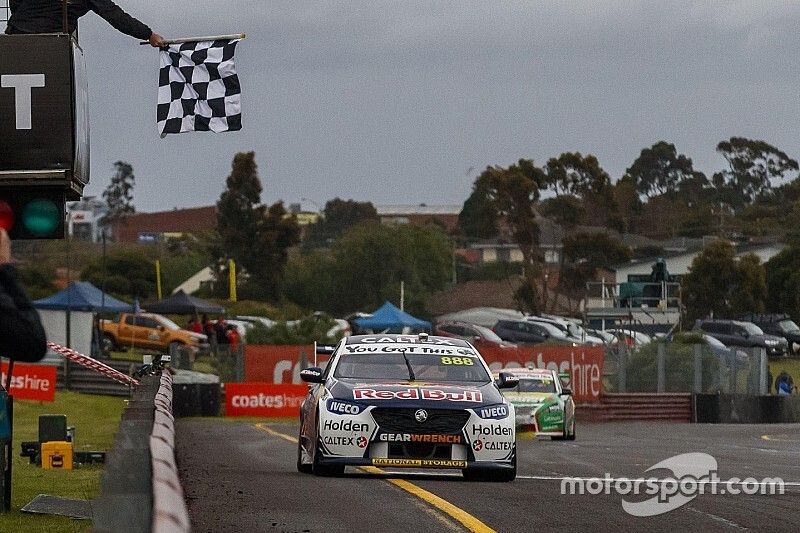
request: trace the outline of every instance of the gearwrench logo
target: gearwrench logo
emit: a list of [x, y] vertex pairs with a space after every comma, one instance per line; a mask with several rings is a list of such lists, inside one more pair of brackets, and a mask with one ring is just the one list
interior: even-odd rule
[[[564, 478], [561, 482], [561, 495], [590, 494], [617, 494], [623, 496], [622, 506], [625, 511], [633, 516], [644, 517], [659, 515], [672, 511], [690, 502], [701, 494], [723, 495], [784, 494], [785, 486], [782, 478], [765, 478], [760, 481], [753, 478], [740, 479], [735, 477], [723, 481], [717, 474], [718, 463], [714, 457], [705, 453], [687, 453], [671, 457], [648, 468], [646, 472], [668, 470], [672, 474], [666, 477], [630, 478], [615, 478], [608, 474], [601, 478]], [[630, 496], [652, 496], [646, 499], [634, 501]]]

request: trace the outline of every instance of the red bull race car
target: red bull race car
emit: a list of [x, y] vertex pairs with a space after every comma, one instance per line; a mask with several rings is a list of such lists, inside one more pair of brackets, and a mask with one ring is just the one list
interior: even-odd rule
[[516, 387], [517, 381], [511, 374], [502, 373], [495, 380], [479, 352], [467, 341], [455, 338], [420, 335], [377, 334], [348, 337], [339, 342], [325, 369], [311, 368], [301, 371], [301, 378], [312, 385], [301, 409], [297, 465], [298, 471], [320, 475], [341, 475], [346, 466], [370, 466], [394, 468], [457, 469], [469, 480], [513, 481], [517, 471], [515, 418], [514, 406], [499, 392], [501, 388]]

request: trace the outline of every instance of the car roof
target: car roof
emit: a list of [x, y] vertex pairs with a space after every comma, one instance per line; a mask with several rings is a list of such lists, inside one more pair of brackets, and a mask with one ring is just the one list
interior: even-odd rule
[[376, 333], [378, 334], [358, 335], [348, 336], [345, 341], [346, 345], [361, 344], [378, 344], [382, 343], [411, 344], [423, 344], [427, 343], [448, 345], [473, 349], [472, 345], [465, 340], [454, 337], [439, 336], [433, 335], [418, 334], [409, 335]]

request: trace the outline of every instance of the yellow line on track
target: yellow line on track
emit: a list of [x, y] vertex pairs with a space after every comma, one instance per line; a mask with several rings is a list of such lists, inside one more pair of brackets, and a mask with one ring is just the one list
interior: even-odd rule
[[[468, 531], [476, 533], [496, 533], [494, 530], [475, 517], [444, 499], [406, 480], [398, 479], [385, 479], [383, 480], [402, 489], [446, 514], [465, 527]], [[272, 436], [294, 443], [298, 442], [297, 438], [277, 431], [262, 423], [254, 424], [255, 428]], [[366, 473], [377, 474], [387, 474], [384, 470], [371, 466], [357, 467]]]

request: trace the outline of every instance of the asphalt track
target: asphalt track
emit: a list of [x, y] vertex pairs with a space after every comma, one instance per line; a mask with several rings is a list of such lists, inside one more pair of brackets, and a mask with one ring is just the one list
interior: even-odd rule
[[[180, 419], [177, 424], [178, 465], [195, 532], [322, 531], [552, 531], [740, 531], [747, 530], [796, 531], [800, 522], [800, 425], [702, 425], [646, 423], [612, 423], [579, 425], [577, 441], [519, 440], [519, 474], [513, 483], [466, 482], [455, 472], [424, 473], [350, 469], [340, 478], [318, 478], [295, 470], [297, 424], [221, 419]], [[561, 495], [561, 481], [564, 477], [638, 479], [655, 475], [666, 477], [665, 471], [645, 472], [649, 467], [676, 454], [705, 452], [717, 459], [719, 479], [780, 477], [787, 483], [783, 495], [701, 494], [677, 509], [657, 516], [635, 517], [622, 510], [622, 500], [641, 501], [649, 496], [593, 495]]]

